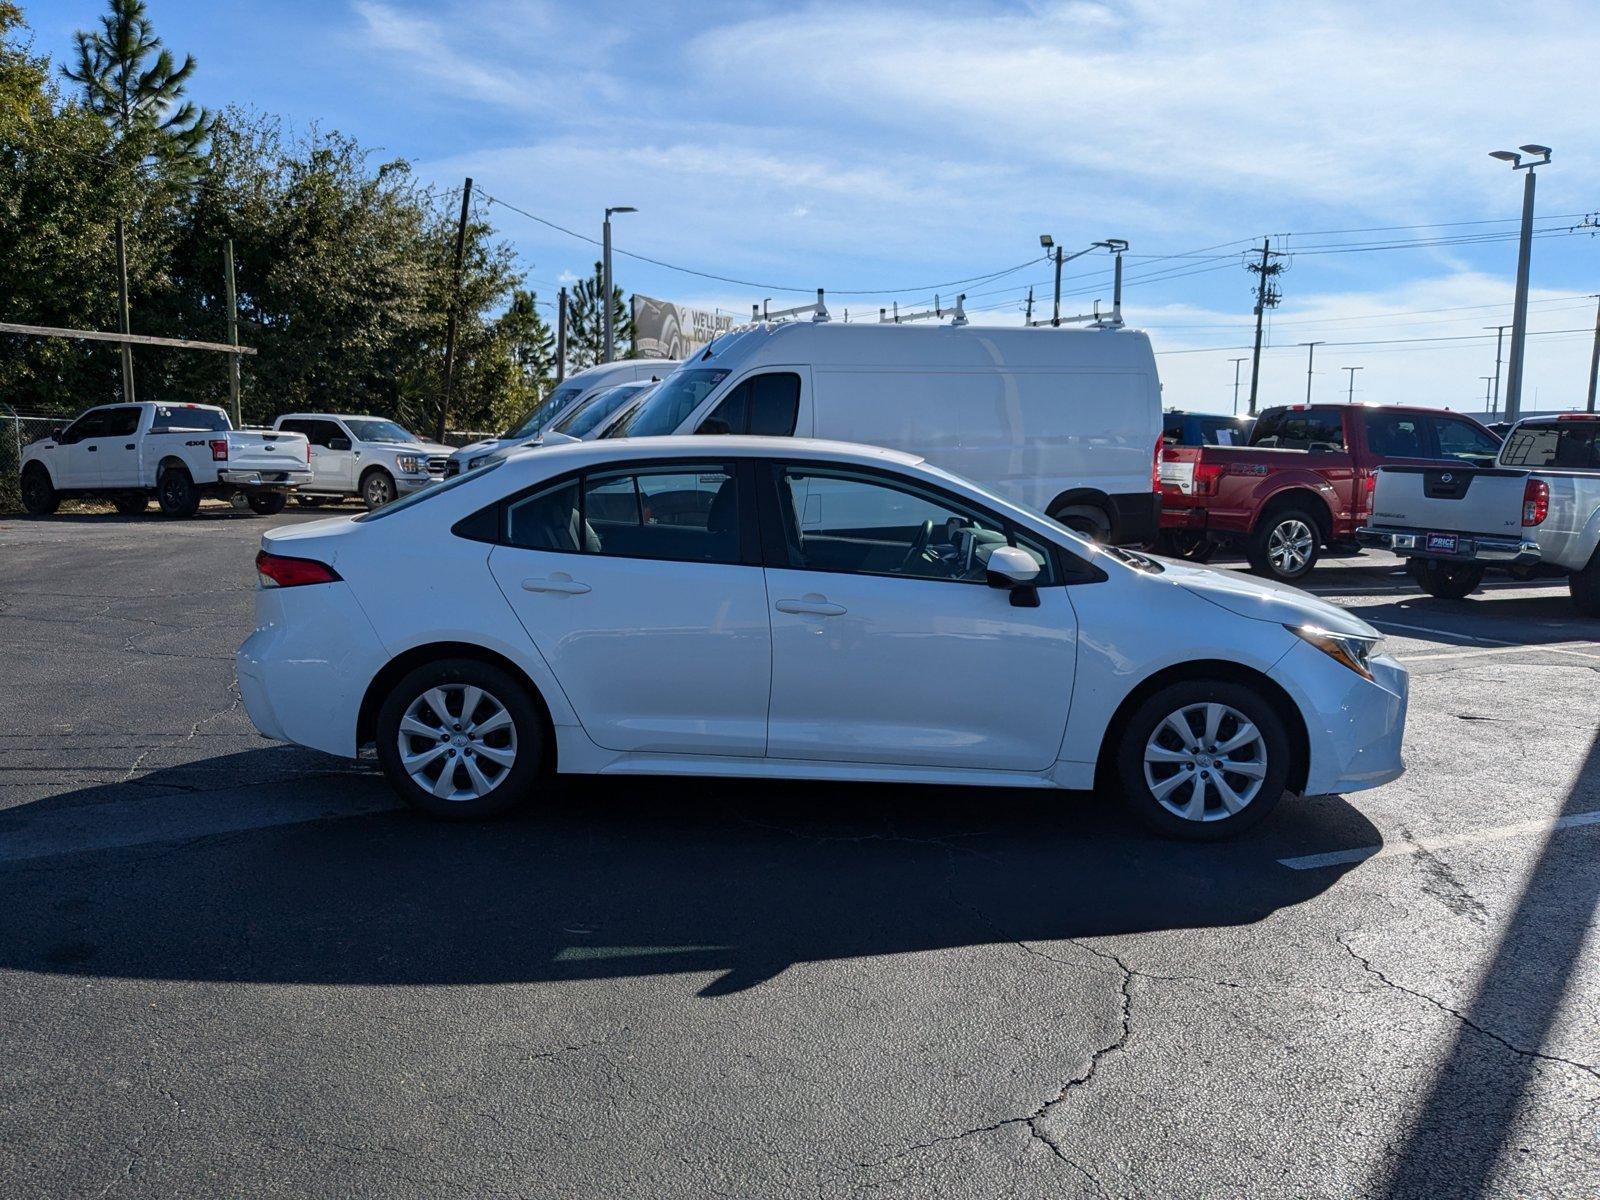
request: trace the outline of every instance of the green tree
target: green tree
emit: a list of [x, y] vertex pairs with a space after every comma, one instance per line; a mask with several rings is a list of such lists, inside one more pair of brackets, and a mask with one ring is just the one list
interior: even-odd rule
[[0, 128], [28, 123], [46, 99], [45, 84], [48, 77], [47, 63], [44, 59], [33, 56], [28, 43], [18, 35], [25, 28], [20, 8], [6, 0], [0, 0]]
[[180, 67], [155, 34], [143, 0], [110, 0], [108, 13], [102, 17], [100, 30], [76, 32], [77, 69], [63, 69], [65, 77], [83, 86], [87, 107], [115, 130], [119, 146], [127, 145], [143, 153], [192, 157], [197, 156], [211, 129], [211, 117], [182, 96], [197, 64], [188, 54]]
[[[603, 264], [596, 261], [592, 276], [577, 282], [569, 308], [568, 353], [570, 370], [576, 371], [598, 364], [604, 357], [604, 334], [602, 296], [604, 291]], [[613, 284], [612, 298], [614, 352], [617, 358], [633, 357], [633, 328], [629, 309], [619, 288]]]

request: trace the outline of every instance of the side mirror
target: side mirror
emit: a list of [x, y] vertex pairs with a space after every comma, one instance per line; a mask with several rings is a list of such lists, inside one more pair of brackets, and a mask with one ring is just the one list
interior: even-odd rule
[[352, 443], [348, 438], [340, 437], [329, 438], [326, 448], [335, 451], [349, 451], [352, 447]]
[[1039, 603], [1036, 581], [1040, 572], [1039, 564], [1023, 550], [1009, 546], [1000, 546], [994, 549], [986, 565], [986, 580], [989, 586], [1009, 591], [1011, 604], [1015, 607], [1037, 607]]
[[57, 427], [50, 432], [48, 437], [59, 444], [63, 443], [66, 427]]

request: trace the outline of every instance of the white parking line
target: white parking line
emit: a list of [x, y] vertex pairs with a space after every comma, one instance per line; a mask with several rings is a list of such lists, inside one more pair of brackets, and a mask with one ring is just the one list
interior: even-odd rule
[[[1537, 643], [1519, 643], [1503, 639], [1487, 638], [1454, 631], [1449, 631], [1382, 620], [1368, 620], [1370, 624], [1386, 632], [1397, 630], [1428, 634], [1441, 639], [1463, 639], [1488, 647], [1493, 647], [1498, 652], [1525, 651], [1564, 654], [1592, 660], [1600, 660], [1600, 654], [1589, 653], [1572, 647]], [[1481, 650], [1456, 653], [1444, 652], [1434, 654], [1397, 656], [1406, 662], [1435, 657], [1464, 656], [1465, 653], [1482, 654], [1491, 651]], [[1600, 644], [1583, 642], [1574, 644], [1600, 650]]]
[[1379, 847], [1367, 847], [1280, 859], [1279, 864], [1295, 870], [1309, 870], [1364, 861], [1369, 859], [1407, 856], [1446, 848], [1543, 833], [1590, 825], [1600, 824], [1600, 810], [1551, 819], [1537, 820], [1442, 837], [1392, 843]]
[[1405, 654], [1393, 655], [1397, 660], [1405, 663], [1444, 659], [1454, 659], [1525, 652], [1547, 652], [1568, 654], [1591, 659], [1600, 659], [1600, 655], [1590, 654], [1568, 648], [1534, 644], [1516, 644], [1487, 648], [1432, 652], [1419, 654]]

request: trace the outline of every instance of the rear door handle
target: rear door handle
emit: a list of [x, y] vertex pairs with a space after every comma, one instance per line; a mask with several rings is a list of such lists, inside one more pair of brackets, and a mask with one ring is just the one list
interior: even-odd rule
[[808, 597], [800, 600], [784, 599], [776, 602], [775, 607], [778, 611], [788, 614], [826, 616], [836, 616], [845, 614], [847, 610], [845, 606], [827, 601], [821, 597]]
[[522, 580], [522, 589], [532, 592], [577, 595], [592, 591], [589, 585], [574, 580], [563, 573], [558, 573], [548, 578], [531, 578]]
[[86, 448], [88, 452], [97, 452], [98, 448], [96, 445], [91, 445]]

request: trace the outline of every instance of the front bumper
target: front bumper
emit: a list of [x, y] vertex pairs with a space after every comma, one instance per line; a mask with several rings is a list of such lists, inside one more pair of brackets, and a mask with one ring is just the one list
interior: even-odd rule
[[1452, 551], [1428, 547], [1428, 537], [1441, 531], [1367, 526], [1356, 530], [1356, 540], [1364, 547], [1387, 549], [1405, 557], [1420, 557], [1445, 561], [1466, 561], [1518, 566], [1539, 564], [1542, 560], [1542, 550], [1536, 541], [1522, 538], [1462, 533], [1455, 533], [1457, 549]]
[[440, 481], [445, 476], [441, 475], [424, 474], [404, 475], [396, 473], [394, 477], [398, 495], [406, 495], [414, 493]]
[[1370, 789], [1391, 781], [1403, 773], [1402, 743], [1408, 702], [1409, 678], [1404, 666], [1384, 654], [1371, 659], [1372, 681], [1364, 678], [1307, 643], [1293, 646], [1271, 671], [1271, 677], [1291, 694], [1305, 719], [1310, 756], [1305, 793], [1315, 795]]

